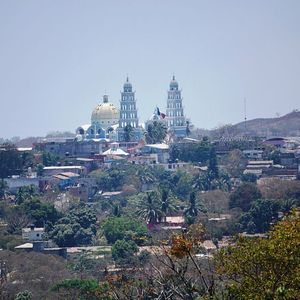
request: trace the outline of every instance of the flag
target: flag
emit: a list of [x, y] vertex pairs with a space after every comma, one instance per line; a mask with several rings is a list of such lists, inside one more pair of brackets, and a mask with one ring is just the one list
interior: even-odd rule
[[160, 113], [161, 118], [164, 119], [166, 116], [166, 114], [162, 113]]
[[157, 106], [157, 115], [161, 117], [163, 120], [166, 116], [166, 114], [160, 112], [159, 108]]

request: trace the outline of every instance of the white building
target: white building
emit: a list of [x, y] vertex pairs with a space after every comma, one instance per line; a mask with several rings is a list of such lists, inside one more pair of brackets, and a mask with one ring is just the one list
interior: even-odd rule
[[31, 225], [31, 226], [27, 228], [23, 228], [22, 231], [22, 237], [24, 240], [35, 241], [41, 241], [43, 240], [43, 236], [45, 232], [45, 230], [42, 226], [42, 228], [34, 227], [34, 225]]

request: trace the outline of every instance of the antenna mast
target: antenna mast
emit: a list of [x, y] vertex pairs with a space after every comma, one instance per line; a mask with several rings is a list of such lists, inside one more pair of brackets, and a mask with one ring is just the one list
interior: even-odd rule
[[246, 135], [247, 129], [247, 104], [246, 106], [247, 102], [246, 104], [246, 98], [244, 98], [244, 119], [245, 133]]

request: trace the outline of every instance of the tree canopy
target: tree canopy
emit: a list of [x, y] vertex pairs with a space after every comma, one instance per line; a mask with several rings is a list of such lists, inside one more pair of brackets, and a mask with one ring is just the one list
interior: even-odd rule
[[118, 240], [126, 239], [129, 240], [134, 240], [138, 244], [142, 244], [144, 239], [147, 235], [147, 227], [141, 221], [127, 217], [110, 217], [104, 222], [102, 226], [103, 232], [109, 244], [110, 243], [114, 243]]
[[291, 300], [300, 298], [300, 231], [300, 219], [299, 210], [294, 212], [283, 220], [277, 223], [270, 231], [268, 238], [240, 238], [236, 245], [222, 250], [217, 257], [218, 271], [224, 278], [229, 295], [227, 299], [234, 299], [238, 300], [243, 299], [247, 300], [274, 299], [289, 299]]

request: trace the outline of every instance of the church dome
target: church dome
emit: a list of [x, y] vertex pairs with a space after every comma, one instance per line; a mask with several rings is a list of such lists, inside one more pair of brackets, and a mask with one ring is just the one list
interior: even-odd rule
[[173, 77], [170, 83], [170, 90], [172, 90], [176, 89], [177, 91], [178, 87], [178, 82], [176, 80], [174, 74]]
[[92, 125], [97, 125], [105, 129], [109, 127], [118, 123], [119, 119], [119, 111], [113, 104], [108, 102], [108, 96], [104, 94], [103, 99], [103, 103], [98, 104], [92, 113], [91, 120]]

